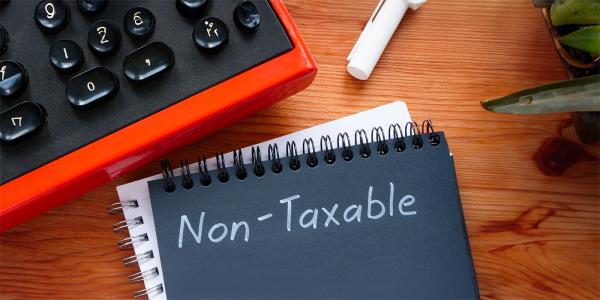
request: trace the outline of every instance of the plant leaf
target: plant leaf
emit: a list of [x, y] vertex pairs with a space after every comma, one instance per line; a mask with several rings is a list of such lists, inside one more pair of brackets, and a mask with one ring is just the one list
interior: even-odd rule
[[600, 56], [600, 25], [596, 25], [598, 26], [594, 26], [580, 29], [559, 38], [559, 40], [562, 44], [578, 49], [585, 51], [591, 54], [596, 56]]
[[532, 114], [555, 113], [579, 111], [600, 111], [600, 75], [594, 75], [592, 76], [558, 82], [527, 89], [521, 91], [507, 96], [496, 99], [482, 101], [481, 104], [486, 110], [499, 113], [516, 114]]
[[557, 26], [570, 24], [587, 25], [593, 25], [600, 24], [600, 0], [555, 0], [550, 9], [551, 21], [553, 26]]

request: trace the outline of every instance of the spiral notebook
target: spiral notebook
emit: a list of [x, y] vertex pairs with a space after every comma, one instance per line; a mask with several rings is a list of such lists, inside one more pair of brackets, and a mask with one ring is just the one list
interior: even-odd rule
[[[431, 122], [411, 123], [403, 103], [397, 102], [371, 111], [334, 122], [306, 134], [261, 144], [197, 164], [181, 163], [182, 168], [173, 172], [168, 161], [162, 164], [162, 174], [118, 188], [121, 201], [109, 209], [125, 212], [126, 220], [115, 224], [113, 230], [128, 230], [131, 236], [119, 242], [122, 249], [132, 245], [136, 254], [124, 260], [126, 264], [139, 264], [141, 271], [131, 276], [130, 281], [144, 281], [146, 288], [136, 296], [147, 294], [152, 298], [189, 299], [280, 299], [479, 298], [451, 156], [443, 132], [434, 131]], [[401, 106], [403, 111], [390, 118], [383, 117]], [[360, 131], [356, 124], [374, 128]], [[234, 165], [225, 159], [229, 156]]]

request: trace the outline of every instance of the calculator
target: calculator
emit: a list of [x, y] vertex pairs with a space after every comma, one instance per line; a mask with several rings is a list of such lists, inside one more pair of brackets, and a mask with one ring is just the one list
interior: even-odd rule
[[307, 87], [317, 74], [316, 64], [293, 21], [281, 0], [169, 0], [149, 1], [73, 0], [13, 1], [0, 0], [0, 232], [5, 230], [184, 145]]

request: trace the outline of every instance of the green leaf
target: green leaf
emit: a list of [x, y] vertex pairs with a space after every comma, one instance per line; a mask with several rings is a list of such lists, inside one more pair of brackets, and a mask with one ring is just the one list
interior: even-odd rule
[[570, 24], [587, 25], [593, 25], [600, 24], [600, 0], [555, 0], [550, 9], [550, 15], [553, 26], [557, 26]]
[[481, 104], [486, 110], [499, 113], [516, 114], [532, 114], [555, 113], [582, 111], [600, 111], [600, 75], [594, 75], [592, 76], [558, 82], [523, 90], [519, 92], [503, 97], [496, 99], [482, 101]]
[[584, 28], [577, 30], [559, 38], [559, 40], [562, 44], [578, 49], [585, 51], [595, 56], [600, 56], [600, 25]]

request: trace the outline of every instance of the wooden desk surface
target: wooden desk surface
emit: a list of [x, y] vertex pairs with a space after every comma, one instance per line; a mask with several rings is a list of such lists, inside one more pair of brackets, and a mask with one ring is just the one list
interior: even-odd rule
[[[595, 161], [577, 163], [561, 177], [546, 177], [537, 169], [532, 156], [545, 138], [558, 136], [558, 127], [569, 115], [563, 114], [540, 116], [511, 116], [488, 113], [482, 110], [478, 100], [502, 95], [527, 87], [566, 78], [545, 27], [540, 11], [532, 7], [530, 0], [499, 1], [495, 0], [431, 0], [415, 13], [408, 13], [369, 81], [361, 82], [352, 79], [345, 71], [346, 57], [378, 0], [343, 1], [331, 0], [287, 0], [286, 5], [300, 28], [319, 65], [319, 75], [309, 89], [169, 155], [174, 160], [231, 150], [342, 117], [400, 99], [407, 102], [414, 120], [432, 119], [436, 127], [445, 131], [454, 154], [464, 211], [482, 298], [526, 299], [577, 298], [597, 299], [600, 295], [600, 196], [599, 162]], [[129, 298], [143, 285], [127, 283], [127, 276], [137, 269], [123, 267], [121, 260], [132, 252], [117, 250], [115, 241], [123, 236], [110, 231], [115, 218], [106, 214], [106, 205], [117, 201], [115, 186], [157, 173], [160, 163], [156, 162], [103, 186], [75, 200], [0, 235], [0, 297], [10, 299], [55, 298]], [[586, 146], [586, 150], [598, 157], [600, 152], [599, 146]], [[574, 139], [573, 128], [567, 128], [565, 136]]]

